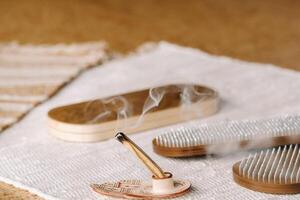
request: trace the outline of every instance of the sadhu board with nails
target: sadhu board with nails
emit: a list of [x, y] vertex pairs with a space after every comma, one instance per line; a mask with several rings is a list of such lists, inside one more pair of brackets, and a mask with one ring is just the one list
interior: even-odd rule
[[208, 123], [204, 123], [194, 126], [185, 126], [175, 129], [170, 130], [154, 138], [152, 142], [154, 152], [163, 156], [170, 157], [182, 157], [201, 156], [211, 154], [223, 154], [241, 150], [263, 148], [284, 145], [294, 143], [300, 143], [300, 116], [296, 115], [288, 115], [284, 116], [274, 117], [265, 119], [243, 120], [224, 120]]
[[233, 165], [233, 177], [235, 182], [241, 186], [255, 191], [274, 194], [295, 194], [300, 193], [300, 150], [298, 144], [292, 144], [290, 145], [281, 146], [277, 148], [269, 149], [259, 152], [254, 155], [250, 155], [246, 158], [239, 162]]
[[206, 86], [190, 84], [178, 84], [155, 87], [142, 90], [84, 102], [53, 108], [48, 113], [48, 126], [50, 134], [64, 140], [76, 142], [93, 142], [108, 139], [113, 137], [116, 130], [121, 129], [129, 134], [160, 127], [196, 118], [210, 116], [218, 111], [219, 101], [219, 96], [216, 91]]

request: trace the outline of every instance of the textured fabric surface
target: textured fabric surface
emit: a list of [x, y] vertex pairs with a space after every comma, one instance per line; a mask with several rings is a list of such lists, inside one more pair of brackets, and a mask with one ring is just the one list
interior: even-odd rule
[[105, 44], [101, 42], [96, 43], [87, 43], [68, 45], [20, 45], [16, 43], [0, 44], [0, 131], [15, 122], [33, 107], [55, 93], [59, 88], [73, 78], [83, 69], [96, 64], [102, 61], [106, 58], [106, 51]]
[[[150, 175], [126, 149], [114, 140], [85, 144], [63, 142], [47, 134], [46, 125], [46, 114], [49, 109], [55, 106], [95, 98], [102, 97], [162, 84], [183, 82], [205, 84], [215, 88], [220, 92], [222, 108], [218, 114], [205, 119], [200, 119], [185, 124], [203, 123], [225, 119], [248, 119], [300, 113], [300, 90], [300, 74], [272, 66], [245, 62], [223, 57], [212, 56], [195, 49], [186, 48], [166, 43], [161, 43], [155, 48], [147, 52], [109, 62], [100, 68], [96, 67], [84, 73], [52, 99], [37, 107], [21, 121], [5, 131], [0, 136], [0, 180], [25, 188], [48, 199], [105, 199], [91, 191], [88, 184], [135, 178], [149, 179]], [[190, 180], [193, 185], [192, 192], [180, 199], [299, 199], [300, 195], [286, 196], [278, 196], [259, 193], [242, 188], [233, 182], [231, 170], [232, 164], [244, 157], [248, 153], [203, 158], [177, 159], [164, 158], [152, 153], [151, 139], [170, 127], [163, 128], [132, 135], [132, 139], [155, 159], [165, 171], [171, 171], [176, 178], [182, 178]]]

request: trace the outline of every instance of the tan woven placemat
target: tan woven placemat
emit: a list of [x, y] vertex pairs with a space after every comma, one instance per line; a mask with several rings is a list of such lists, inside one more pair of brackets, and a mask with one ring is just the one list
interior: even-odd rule
[[17, 121], [35, 106], [50, 97], [60, 88], [74, 77], [78, 75], [80, 71], [103, 61], [107, 57], [105, 44], [101, 42], [96, 43], [87, 43], [68, 45], [40, 45], [36, 46], [28, 45], [21, 45], [14, 43], [4, 44], [0, 45], [0, 132]]

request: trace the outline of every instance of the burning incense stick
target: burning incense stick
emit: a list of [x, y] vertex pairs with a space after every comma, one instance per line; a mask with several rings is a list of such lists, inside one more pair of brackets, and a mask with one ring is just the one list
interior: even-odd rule
[[165, 175], [163, 171], [148, 155], [139, 147], [123, 133], [120, 132], [116, 134], [115, 138], [120, 142], [123, 144], [137, 156], [153, 174], [155, 177], [160, 178], [165, 178]]

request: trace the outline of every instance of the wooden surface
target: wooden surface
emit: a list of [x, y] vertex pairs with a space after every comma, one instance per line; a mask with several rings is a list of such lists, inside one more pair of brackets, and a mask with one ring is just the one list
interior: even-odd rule
[[295, 69], [300, 69], [300, 50], [299, 46], [300, 40], [300, 1], [294, 0], [242, 0], [219, 0], [216, 4], [215, 0], [188, 0], [184, 1], [178, 0], [167, 0], [163, 1], [157, 0], [131, 0], [127, 1], [117, 0], [66, 0], [62, 1], [58, 0], [49, 1], [45, 0], [27, 0], [26, 2], [15, 0], [0, 1], [0, 41], [6, 41], [17, 40], [22, 42], [39, 43], [50, 43], [97, 40], [102, 39], [107, 40], [114, 50], [125, 51], [131, 51], [145, 41], [166, 40], [180, 44], [199, 48], [211, 53], [230, 56], [252, 61], [271, 63]]
[[32, 194], [25, 190], [22, 190], [11, 185], [3, 183], [0, 183], [0, 199], [3, 200], [39, 200], [43, 199], [34, 194]]
[[[229, 56], [251, 61], [271, 63], [288, 68], [300, 70], [300, 11], [300, 1], [294, 0], [221, 0], [217, 1], [211, 0], [189, 0], [185, 1], [177, 0], [154, 1], [138, 0], [130, 0], [126, 1], [118, 0], [84, 0], [66, 0], [62, 1], [58, 0], [47, 1], [43, 0], [11, 0], [7, 1], [0, 1], [0, 42], [15, 40], [25, 43], [40, 43], [77, 42], [103, 39], [108, 41], [113, 49], [123, 52], [129, 52], [145, 41], [154, 41], [165, 40], [183, 45], [199, 48], [210, 53]], [[2, 183], [0, 187], [0, 199], [39, 199], [23, 191]]]

